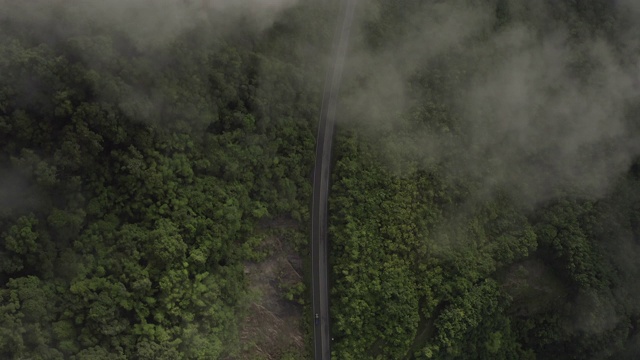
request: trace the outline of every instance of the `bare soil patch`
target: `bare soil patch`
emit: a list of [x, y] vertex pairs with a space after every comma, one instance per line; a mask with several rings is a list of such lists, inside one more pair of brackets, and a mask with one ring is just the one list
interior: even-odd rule
[[[249, 289], [255, 296], [249, 307], [248, 315], [241, 324], [240, 334], [242, 343], [245, 347], [239, 359], [279, 359], [286, 354], [293, 355], [304, 353], [305, 341], [302, 320], [303, 305], [286, 298], [288, 291], [303, 283], [302, 270], [302, 260], [295, 250], [278, 236], [268, 237], [263, 244], [264, 248], [270, 255], [264, 260], [257, 263], [249, 262], [245, 263], [245, 273], [249, 281]], [[287, 227], [292, 225], [281, 220], [268, 225], [280, 227]]]

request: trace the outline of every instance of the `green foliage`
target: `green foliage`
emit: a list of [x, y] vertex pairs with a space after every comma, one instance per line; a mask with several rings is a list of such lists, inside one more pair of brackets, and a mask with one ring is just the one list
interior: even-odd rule
[[[303, 77], [304, 68], [287, 60], [289, 54], [257, 49], [252, 43], [263, 41], [248, 32], [240, 43], [220, 36], [210, 41], [208, 25], [180, 34], [171, 44], [148, 52], [134, 51], [135, 45], [117, 29], [99, 28], [84, 32], [72, 30], [50, 35], [35, 28], [26, 33], [5, 23], [0, 28], [0, 170], [9, 176], [0, 186], [10, 185], [25, 197], [2, 205], [0, 220], [0, 353], [2, 359], [217, 359], [236, 355], [239, 348], [239, 324], [246, 311], [247, 292], [242, 263], [261, 259], [256, 253], [263, 238], [255, 224], [277, 217], [307, 222], [311, 188], [307, 176], [313, 160], [317, 88]], [[275, 44], [296, 34], [293, 28], [264, 40]], [[289, 289], [288, 296], [299, 299], [305, 287], [301, 283]], [[0, 202], [5, 198], [4, 189], [0, 189]]]
[[[372, 150], [355, 136], [339, 137], [340, 154], [337, 163], [331, 202], [333, 252], [335, 257], [333, 269], [336, 280], [334, 291], [335, 317], [336, 355], [342, 358], [463, 358], [471, 353], [473, 358], [511, 358], [527, 355], [516, 339], [508, 314], [509, 297], [491, 276], [506, 265], [527, 258], [537, 247], [536, 235], [528, 220], [506, 195], [491, 203], [479, 204], [474, 209], [461, 211], [455, 199], [448, 198], [438, 173], [421, 171], [401, 178], [394, 175], [372, 159]], [[465, 193], [465, 189], [460, 188], [451, 192]]]
[[[0, 359], [212, 359], [237, 357], [241, 348], [239, 327], [248, 296], [243, 264], [269, 256], [262, 243], [267, 235], [277, 235], [303, 254], [308, 252], [308, 239], [298, 227], [266, 231], [257, 224], [279, 218], [308, 222], [318, 103], [324, 73], [318, 49], [327, 49], [333, 33], [324, 30], [335, 14], [325, 6], [309, 4], [292, 8], [265, 33], [214, 35], [215, 24], [198, 24], [161, 47], [144, 48], [121, 30], [105, 27], [55, 29], [18, 18], [0, 22], [0, 302]], [[479, 61], [501, 63], [500, 54], [482, 48], [489, 34], [483, 30], [462, 46], [428, 57], [408, 79], [407, 108], [388, 134], [344, 124], [338, 132], [330, 207], [333, 349], [335, 359], [595, 359], [632, 357], [637, 348], [640, 319], [637, 260], [640, 231], [640, 168], [638, 164], [598, 201], [561, 192], [528, 208], [531, 199], [507, 187], [484, 188], [493, 169], [481, 169], [472, 177], [461, 168], [488, 154], [471, 152], [469, 132], [485, 130], [465, 128], [458, 109], [459, 91], [474, 77]], [[623, 27], [609, 1], [546, 1], [544, 16], [534, 10], [534, 1], [486, 0], [496, 17], [486, 30], [500, 33], [519, 21], [540, 38], [548, 29], [563, 28], [577, 55], [571, 59], [571, 74], [579, 81], [596, 65], [581, 54], [589, 40], [609, 39], [619, 53], [630, 52], [615, 35]], [[406, 21], [409, 13], [419, 14], [429, 2], [379, 0], [366, 15], [361, 36], [373, 54], [385, 53], [385, 46], [419, 30], [421, 17]], [[306, 305], [306, 284], [282, 281], [282, 297]], [[441, 154], [433, 154], [408, 146], [424, 135]], [[282, 353], [282, 360], [305, 357], [296, 348]], [[480, 109], [482, 116], [492, 117], [491, 109]], [[70, 20], [62, 10], [60, 23]]]
[[[637, 160], [627, 175], [621, 176], [608, 193], [595, 197], [570, 187], [558, 192], [553, 187], [540, 198], [526, 192], [527, 184], [495, 183], [496, 179], [510, 174], [492, 174], [491, 162], [506, 157], [474, 151], [474, 136], [489, 131], [474, 123], [464, 124], [459, 104], [461, 94], [480, 70], [479, 63], [499, 64], [501, 55], [484, 42], [522, 25], [538, 38], [566, 30], [566, 46], [571, 48], [571, 74], [578, 82], [589, 78], [594, 66], [582, 52], [595, 38], [625, 47], [615, 38], [625, 26], [611, 2], [527, 2], [516, 0], [485, 1], [494, 11], [493, 26], [473, 36], [461, 46], [426, 57], [410, 75], [405, 109], [379, 132], [369, 117], [356, 118], [339, 129], [329, 211], [334, 285], [332, 295], [334, 357], [342, 359], [596, 359], [637, 358], [639, 309], [637, 301], [639, 201]], [[398, 41], [419, 26], [410, 20], [433, 2], [399, 2], [380, 0], [367, 15], [362, 36], [366, 41], [365, 48], [375, 54], [395, 49]], [[518, 173], [518, 165], [501, 171]], [[498, 151], [510, 152], [509, 146], [500, 145]], [[634, 113], [627, 120], [635, 129]], [[352, 92], [362, 91], [355, 80]]]

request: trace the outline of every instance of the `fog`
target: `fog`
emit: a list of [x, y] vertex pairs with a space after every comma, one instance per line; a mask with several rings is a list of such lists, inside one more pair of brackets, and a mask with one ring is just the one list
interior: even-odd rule
[[20, 213], [35, 208], [40, 205], [37, 196], [32, 187], [28, 185], [28, 181], [24, 175], [12, 169], [0, 168], [0, 216], [6, 216], [12, 213]]
[[[603, 195], [640, 152], [639, 135], [635, 121], [628, 116], [631, 105], [640, 98], [637, 26], [630, 15], [640, 10], [635, 1], [622, 1], [615, 15], [627, 29], [617, 29], [621, 40], [614, 42], [603, 33], [591, 34], [568, 19], [565, 23], [554, 20], [554, 10], [536, 2], [513, 1], [509, 1], [511, 22], [495, 31], [495, 4], [471, 5], [466, 1], [430, 2], [420, 5], [400, 31], [380, 46], [372, 47], [363, 34], [352, 50], [350, 66], [352, 77], [348, 94], [343, 103], [348, 115], [343, 118], [344, 123], [357, 123], [360, 131], [381, 137], [381, 154], [397, 154], [418, 166], [428, 168], [438, 163], [457, 175], [479, 179], [481, 190], [490, 192], [497, 188], [518, 188], [521, 195], [534, 202], [548, 199], [559, 192], [570, 191], [597, 197]], [[372, 5], [362, 13], [362, 32], [384, 23], [384, 12]], [[421, 93], [414, 83], [426, 77], [432, 87]], [[386, 159], [389, 166], [402, 173], [414, 166], [398, 167], [397, 159]], [[446, 126], [436, 126], [438, 111], [448, 118]], [[414, 127], [418, 111], [425, 126]]]
[[[347, 124], [357, 123], [361, 131], [380, 137], [378, 143], [388, 165], [400, 173], [416, 167], [428, 168], [440, 164], [453, 175], [478, 179], [484, 192], [503, 187], [515, 188], [532, 202], [548, 199], [558, 192], [569, 190], [596, 196], [603, 195], [640, 152], [637, 127], [629, 115], [630, 105], [640, 97], [638, 52], [640, 43], [634, 17], [640, 14], [640, 4], [631, 0], [619, 0], [613, 17], [626, 28], [617, 29], [618, 41], [614, 42], [603, 33], [591, 34], [568, 21], [553, 20], [554, 10], [541, 1], [503, 0], [509, 6], [511, 21], [496, 31], [496, 3], [455, 0], [422, 2], [406, 1], [401, 5], [412, 7], [411, 16], [385, 28], [391, 2], [370, 1], [362, 3], [346, 70], [342, 121]], [[120, 32], [132, 40], [138, 53], [149, 53], [148, 63], [167, 64], [166, 56], [179, 58], [179, 54], [158, 56], [158, 51], [204, 22], [208, 24], [211, 38], [244, 31], [265, 31], [287, 10], [298, 4], [298, 0], [105, 0], [43, 0], [21, 1], [0, 0], [0, 21], [40, 35], [49, 40], [76, 38], [105, 30]], [[133, 79], [121, 109], [132, 116], [153, 112], [166, 98], [159, 90], [149, 95], [144, 83], [139, 84]], [[110, 47], [97, 45], [93, 54], [90, 46], [85, 46], [87, 62], [105, 63], [118, 54], [106, 52]], [[307, 60], [318, 47], [304, 45], [304, 38], [291, 42], [291, 53], [304, 52]], [[371, 42], [371, 29], [378, 27], [384, 35], [381, 41]], [[145, 109], [131, 109], [130, 102], [147, 105]], [[265, 87], [276, 80], [263, 73]], [[313, 58], [326, 60], [326, 54], [316, 53]], [[185, 108], [198, 108], [198, 103]], [[402, 161], [392, 158], [400, 154]]]
[[[583, 16], [602, 16], [603, 25], [594, 31], [588, 29], [575, 17], [558, 19], [559, 2], [507, 0], [511, 20], [502, 24], [496, 21], [496, 2], [486, 2], [482, 5], [462, 0], [444, 2], [435, 1], [412, 5], [412, 18], [392, 30], [387, 23], [393, 23], [393, 7], [372, 4], [361, 12], [360, 32], [352, 48], [342, 103], [344, 114], [341, 118], [341, 126], [370, 141], [376, 154], [386, 167], [400, 176], [410, 175], [417, 169], [444, 173], [472, 185], [465, 203], [456, 208], [461, 220], [452, 219], [437, 229], [430, 229], [432, 239], [437, 245], [450, 246], [449, 238], [459, 240], [455, 246], [475, 243], [459, 232], [468, 224], [478, 202], [491, 202], [497, 193], [508, 192], [517, 205], [533, 210], [549, 201], [569, 194], [583, 199], [602, 200], [611, 193], [640, 154], [640, 128], [638, 106], [640, 99], [640, 26], [637, 19], [640, 14], [640, 1], [619, 1], [611, 14], [599, 8]], [[637, 254], [640, 248], [633, 234], [618, 231], [605, 240], [603, 257], [616, 266], [622, 281], [611, 285], [614, 294], [596, 291], [572, 294], [569, 300], [574, 307], [564, 326], [572, 334], [599, 334], [619, 326], [623, 313], [637, 312], [638, 278]], [[370, 35], [375, 28], [389, 30], [385, 36]]]
[[74, 0], [39, 0], [23, 1], [1, 0], [0, 5], [0, 21], [8, 21], [18, 24], [45, 27], [51, 36], [78, 34], [104, 29], [109, 29], [128, 34], [141, 50], [150, 49], [167, 44], [186, 31], [193, 29], [204, 21], [208, 21], [219, 34], [213, 33], [210, 36], [223, 35], [238, 30], [241, 20], [244, 27], [251, 27], [257, 30], [263, 30], [270, 26], [283, 10], [294, 5], [298, 0]]
[[[611, 18], [616, 19], [615, 39], [605, 30], [594, 32], [584, 29], [576, 19], [554, 19], [556, 9], [542, 1], [504, 0], [510, 10], [510, 21], [503, 25], [496, 22], [496, 2], [463, 0], [437, 1], [360, 1], [359, 20], [354, 29], [341, 93], [340, 128], [355, 130], [374, 143], [381, 162], [402, 177], [418, 169], [441, 171], [454, 178], [467, 179], [475, 186], [467, 201], [485, 201], [497, 192], [508, 191], [524, 204], [535, 206], [566, 193], [597, 200], [608, 194], [640, 153], [640, 131], [637, 104], [640, 99], [640, 23], [640, 1], [619, 0]], [[0, 0], [0, 23], [35, 34], [43, 41], [77, 47], [88, 67], [106, 67], [122, 56], [108, 40], [95, 34], [116, 33], [130, 40], [140, 63], [151, 68], [142, 78], [124, 78], [112, 92], [100, 82], [96, 95], [117, 103], [124, 114], [135, 120], [157, 119], [162, 104], [171, 103], [172, 121], [197, 119], [206, 126], [217, 115], [206, 91], [207, 69], [200, 69], [197, 55], [180, 63], [180, 54], [167, 50], [205, 23], [207, 31], [202, 37], [202, 47], [234, 33], [263, 34], [288, 10], [303, 2], [295, 0]], [[576, 311], [569, 327], [575, 332], [597, 333], [610, 330], [619, 323], [619, 310], [609, 298], [587, 293], [576, 296]], [[639, 294], [637, 256], [640, 250], [632, 234], [613, 234], [608, 256], [617, 259], [627, 285], [614, 287], [615, 297], [626, 300], [624, 307], [635, 311]], [[0, 169], [0, 214], [27, 211], [40, 205], [26, 176], [12, 169]], [[282, 79], [269, 72], [274, 66], [289, 67], [276, 61], [257, 68], [256, 92], [269, 110], [267, 116], [286, 119], [290, 100], [299, 97], [298, 89], [277, 90]], [[321, 94], [322, 66], [329, 58], [311, 31], [293, 39], [279, 50], [304, 63], [294, 65], [309, 70], [308, 77], [297, 81], [315, 81]], [[454, 235], [474, 206], [461, 206], [460, 222], [453, 219], [441, 229], [429, 229], [434, 234]], [[178, 85], [171, 83], [153, 88], [161, 70], [185, 72], [167, 77], [184, 81], [184, 93], [169, 91]], [[410, 18], [393, 19], [393, 6], [411, 6]], [[335, 24], [308, 24], [324, 31]], [[312, 95], [300, 96], [310, 104]], [[224, 73], [217, 81], [225, 82]]]

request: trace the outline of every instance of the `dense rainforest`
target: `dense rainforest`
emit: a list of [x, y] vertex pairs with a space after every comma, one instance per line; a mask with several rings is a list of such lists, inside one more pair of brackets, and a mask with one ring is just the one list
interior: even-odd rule
[[[123, 4], [107, 1], [105, 13], [78, 2], [0, 2], [0, 23], [0, 277], [0, 359], [237, 359], [247, 345], [240, 342], [239, 327], [252, 295], [248, 288], [243, 264], [265, 258], [261, 242], [270, 235], [269, 219], [290, 218], [303, 248], [306, 244], [318, 101], [324, 68], [309, 56], [323, 51], [331, 37], [330, 12], [313, 6], [290, 8], [265, 29], [241, 22], [252, 20], [239, 18], [232, 24], [222, 24], [213, 9], [212, 18], [194, 18], [178, 31], [168, 30], [163, 8], [150, 1], [132, 2], [146, 12], [135, 15], [140, 23], [121, 26], [108, 16]], [[143, 33], [132, 32], [132, 27], [159, 26]], [[292, 352], [288, 358], [306, 357], [303, 353]], [[207, 12], [197, 7], [185, 15]]]
[[[332, 351], [335, 359], [635, 359], [640, 351], [640, 161], [640, 100], [638, 19], [640, 8], [630, 0], [555, 1], [495, 0], [471, 1], [374, 0], [360, 2], [341, 94], [330, 201]], [[337, 2], [281, 1], [22, 1], [0, 0], [0, 359], [310, 359], [310, 349], [272, 352], [247, 351], [254, 339], [243, 337], [256, 295], [250, 286], [249, 264], [262, 263], [274, 250], [267, 245], [275, 235], [308, 259], [311, 189], [317, 119], [337, 6]], [[285, 301], [309, 302], [302, 282], [280, 288]], [[307, 307], [308, 323], [301, 330], [310, 344], [312, 321]]]
[[640, 356], [639, 255], [640, 245], [640, 164], [637, 157], [640, 95], [637, 88], [637, 11], [627, 2], [595, 1], [501, 1], [463, 2], [382, 1], [366, 17], [354, 48], [343, 94], [343, 122], [339, 124], [330, 208], [334, 356], [338, 359], [635, 359]]

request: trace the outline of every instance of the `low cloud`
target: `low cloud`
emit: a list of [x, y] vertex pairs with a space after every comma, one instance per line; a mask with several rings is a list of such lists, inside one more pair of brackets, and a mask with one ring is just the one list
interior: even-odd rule
[[28, 178], [16, 170], [9, 168], [0, 168], [0, 218], [6, 216], [13, 215], [32, 210], [41, 205], [39, 200], [33, 187], [29, 185]]
[[[353, 81], [346, 84], [348, 91], [344, 92], [343, 101], [347, 106], [350, 117], [365, 118], [369, 124], [390, 131], [394, 121], [408, 106], [411, 91], [408, 86], [408, 79], [416, 74], [428, 60], [454, 48], [462, 47], [480, 29], [490, 26], [491, 14], [488, 9], [464, 6], [463, 0], [449, 2], [432, 2], [421, 7], [407, 19], [403, 19], [403, 24], [398, 29], [387, 29], [392, 39], [389, 45], [371, 50], [364, 34], [366, 30], [362, 28], [355, 32], [355, 38], [349, 54], [346, 72]], [[363, 5], [361, 10], [363, 27], [378, 23], [386, 10], [373, 3]]]
[[296, 4], [298, 0], [88, 0], [78, 1], [56, 0], [42, 0], [22, 1], [0, 0], [0, 6], [3, 10], [0, 19], [18, 26], [25, 25], [45, 28], [53, 36], [79, 35], [96, 30], [116, 30], [128, 35], [140, 49], [153, 48], [170, 42], [186, 31], [191, 30], [203, 22], [209, 22], [218, 33], [211, 33], [212, 37], [236, 31], [242, 26], [262, 30], [270, 26], [282, 11]]
[[[500, 54], [494, 63], [483, 64], [481, 71], [474, 77], [466, 90], [462, 90], [460, 104], [465, 124], [470, 130], [468, 151], [477, 155], [475, 165], [483, 166], [496, 182], [515, 181], [526, 186], [527, 190], [544, 196], [544, 190], [561, 186], [577, 187], [585, 193], [599, 193], [605, 190], [613, 178], [627, 169], [634, 157], [640, 153], [637, 141], [639, 137], [627, 115], [629, 106], [639, 99], [640, 93], [634, 82], [637, 70], [635, 66], [625, 67], [618, 61], [611, 46], [602, 39], [595, 39], [581, 46], [577, 54], [569, 43], [566, 33], [559, 31], [539, 39], [522, 25], [503, 32], [493, 38], [490, 45]], [[587, 76], [577, 76], [580, 67], [589, 67]]]
[[[620, 25], [631, 28], [616, 30], [623, 40], [615, 43], [603, 33], [592, 33], [551, 19], [552, 11], [544, 6], [509, 0], [513, 19], [499, 29], [495, 16], [495, 6], [470, 5], [467, 1], [431, 2], [419, 7], [402, 32], [379, 48], [372, 48], [363, 41], [352, 52], [350, 94], [343, 102], [349, 113], [345, 118], [359, 123], [361, 128], [388, 139], [379, 143], [385, 154], [402, 154], [422, 166], [440, 164], [453, 173], [478, 179], [487, 192], [496, 187], [516, 188], [533, 202], [549, 198], [559, 191], [572, 191], [598, 196], [607, 191], [613, 180], [625, 171], [640, 152], [640, 134], [636, 121], [628, 116], [634, 104], [640, 99], [639, 62], [628, 55], [637, 53], [640, 43], [636, 34], [637, 26], [626, 20], [625, 9], [640, 10], [633, 1], [625, 1], [615, 12]], [[422, 126], [416, 126], [412, 113], [425, 107], [429, 110]], [[424, 73], [429, 73], [430, 90], [441, 94], [419, 93]], [[437, 126], [439, 113], [444, 113], [454, 125]], [[369, 21], [380, 15], [379, 9], [364, 11]], [[455, 131], [457, 136], [449, 136], [448, 131]]]

